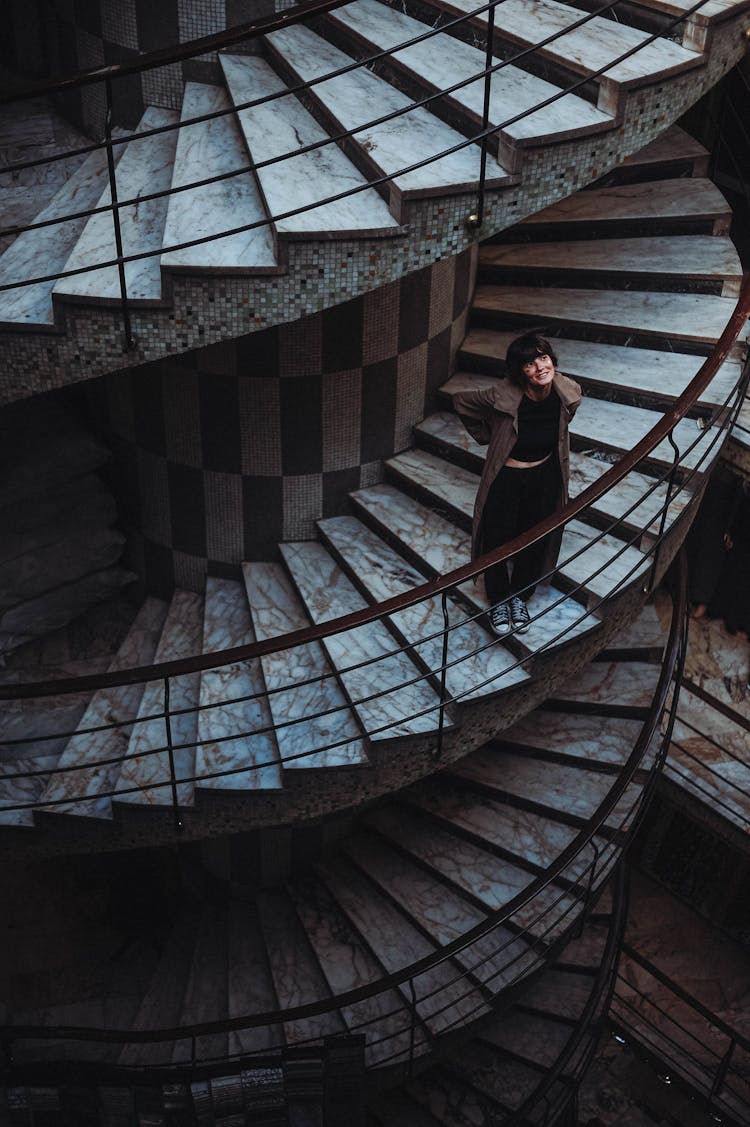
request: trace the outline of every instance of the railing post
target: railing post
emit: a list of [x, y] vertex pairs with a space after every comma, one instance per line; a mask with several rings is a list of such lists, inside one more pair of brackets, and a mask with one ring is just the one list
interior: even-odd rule
[[105, 81], [106, 104], [105, 127], [105, 138], [112, 212], [121, 300], [121, 308], [123, 323], [123, 351], [133, 350], [135, 343], [132, 332], [126, 282], [123, 246], [119, 212], [115, 165], [112, 144], [112, 113], [113, 103], [111, 78], [107, 77]]
[[441, 658], [440, 700], [438, 734], [436, 747], [433, 757], [434, 761], [439, 761], [442, 756], [445, 716], [447, 667], [448, 655], [448, 634], [450, 625], [447, 601], [447, 593], [443, 591], [441, 599], [443, 622], [442, 653]]
[[674, 427], [668, 433], [667, 438], [673, 450], [673, 459], [667, 483], [667, 491], [660, 518], [656, 544], [650, 574], [648, 579], [643, 588], [644, 594], [650, 594], [654, 588], [658, 566], [661, 545], [669, 509], [671, 503], [680, 455], [680, 451], [674, 439]]
[[172, 730], [170, 714], [170, 692], [169, 679], [167, 675], [164, 679], [164, 715], [170, 774], [170, 779], [175, 830], [179, 832], [184, 828], [180, 813], [175, 766]]
[[480, 171], [478, 185], [477, 207], [476, 211], [467, 217], [466, 223], [469, 228], [476, 229], [481, 227], [484, 218], [486, 171], [488, 144], [488, 137], [487, 132], [489, 125], [493, 56], [494, 25], [495, 19], [495, 3], [489, 9], [487, 15], [484, 84], [481, 149], [480, 153]]
[[718, 1095], [723, 1084], [736, 1046], [736, 1041], [733, 1036], [730, 1040], [729, 1046], [720, 1063], [710, 1091], [708, 1097], [708, 1104], [710, 1105]]
[[407, 1074], [410, 1079], [413, 1075], [413, 1069], [415, 1046], [417, 1011], [417, 1003], [416, 992], [413, 978], [408, 981], [410, 993], [410, 1024], [409, 1047], [409, 1053], [407, 1069]]

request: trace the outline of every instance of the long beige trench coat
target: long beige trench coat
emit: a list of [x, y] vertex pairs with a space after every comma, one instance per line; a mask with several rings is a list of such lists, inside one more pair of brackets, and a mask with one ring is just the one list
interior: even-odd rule
[[[501, 379], [493, 387], [457, 393], [452, 397], [454, 408], [471, 435], [479, 444], [489, 446], [475, 501], [472, 530], [472, 560], [482, 555], [482, 517], [490, 487], [512, 451], [518, 436], [517, 416], [523, 390], [508, 379]], [[561, 471], [561, 483], [558, 507], [564, 504], [568, 496], [569, 472], [569, 423], [581, 402], [581, 388], [575, 381], [556, 371], [552, 382], [561, 402], [558, 448], [558, 454]], [[549, 537], [543, 571], [551, 570], [557, 559], [561, 536]]]

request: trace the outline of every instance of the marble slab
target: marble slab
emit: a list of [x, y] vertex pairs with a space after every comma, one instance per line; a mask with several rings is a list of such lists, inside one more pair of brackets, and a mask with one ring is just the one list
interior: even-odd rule
[[[115, 789], [122, 765], [118, 762], [99, 765], [99, 761], [116, 759], [126, 754], [133, 721], [136, 717], [144, 688], [143, 683], [100, 689], [92, 697], [81, 719], [76, 732], [69, 740], [58, 764], [60, 768], [78, 766], [82, 768], [53, 776], [40, 797], [45, 813], [72, 814], [79, 816], [102, 818], [112, 818], [112, 798], [101, 793]], [[112, 672], [149, 664], [153, 658], [167, 612], [166, 603], [149, 597], [142, 606], [123, 643], [109, 667]], [[116, 722], [119, 727], [93, 732], [87, 730]]]
[[[643, 408], [588, 398], [584, 398], [570, 426], [571, 436], [596, 446], [627, 451], [633, 448], [662, 418], [661, 413]], [[703, 458], [715, 456], [709, 453], [709, 448], [715, 437], [711, 428], [700, 429], [695, 419], [681, 419], [673, 429], [673, 436], [680, 452], [679, 463], [682, 468], [700, 466]], [[672, 467], [674, 455], [671, 447], [666, 438], [649, 453], [648, 458], [664, 467]]]
[[[179, 250], [164, 250], [160, 264], [166, 269], [244, 271], [254, 269], [268, 270], [277, 266], [272, 233], [267, 225], [221, 238], [220, 233], [242, 225], [267, 220], [267, 215], [252, 173], [244, 174], [177, 193], [169, 197], [162, 245], [167, 248], [195, 238], [211, 237], [211, 241]], [[186, 186], [207, 177], [228, 173], [249, 163], [241, 134], [233, 114], [181, 127], [178, 132], [171, 182], [173, 188]], [[182, 121], [232, 108], [229, 98], [223, 87], [187, 82], [180, 116]]]
[[[255, 165], [286, 155], [286, 159], [256, 170], [271, 215], [275, 217], [304, 206], [305, 212], [275, 222], [276, 231], [286, 234], [324, 232], [356, 232], [360, 235], [395, 231], [398, 225], [376, 189], [370, 188], [328, 204], [314, 206], [317, 202], [345, 191], [362, 188], [367, 180], [334, 142], [305, 153], [297, 153], [301, 148], [327, 139], [328, 135], [293, 94], [268, 102], [237, 111], [237, 118]], [[287, 86], [265, 61], [256, 56], [220, 54], [220, 60], [230, 94], [235, 105], [281, 92]]]
[[[233, 790], [276, 789], [282, 785], [279, 755], [259, 661], [233, 663], [202, 671], [200, 679], [200, 710], [198, 718], [198, 744], [195, 763], [196, 787]], [[213, 652], [256, 641], [243, 587], [239, 582], [208, 577], [206, 585], [203, 652]], [[225, 771], [231, 772], [211, 778], [205, 776]]]
[[[172, 804], [172, 795], [166, 723], [158, 714], [164, 711], [164, 684], [162, 679], [146, 684], [127, 750], [127, 758], [121, 768], [118, 788], [138, 788], [119, 797], [117, 801], [150, 805]], [[200, 673], [191, 673], [170, 678], [170, 722], [178, 800], [181, 806], [192, 804], [194, 791], [193, 779], [198, 721], [197, 707], [199, 700]], [[173, 596], [154, 658], [155, 663], [187, 659], [201, 652], [204, 598], [196, 593], [178, 589]], [[183, 709], [191, 710], [180, 714]]]
[[574, 586], [578, 593], [585, 591], [598, 602], [642, 579], [650, 566], [650, 560], [642, 555], [637, 549], [630, 547], [613, 536], [601, 533], [580, 521], [572, 520], [565, 526], [558, 565], [558, 574]]
[[[354, 137], [355, 143], [366, 151], [369, 159], [386, 175], [394, 178], [401, 193], [426, 192], [440, 188], [470, 188], [479, 178], [480, 153], [477, 146], [470, 145], [446, 156], [437, 156], [464, 141], [463, 137], [424, 108], [408, 109], [412, 104], [409, 98], [365, 68], [361, 67], [346, 74], [325, 81], [314, 87], [312, 93], [344, 129], [356, 129], [365, 125]], [[267, 39], [301, 80], [306, 82], [352, 64], [352, 59], [301, 24], [269, 34]], [[509, 175], [490, 157], [492, 182]], [[399, 110], [407, 111], [381, 125], [368, 125], [372, 120]], [[423, 160], [431, 161], [423, 167], [398, 175], [401, 170]]]
[[592, 993], [596, 981], [595, 976], [591, 975], [558, 970], [553, 967], [546, 969], [543, 975], [530, 984], [524, 992], [524, 1004], [530, 1007], [556, 1016], [573, 1018], [582, 1013]]
[[498, 1048], [507, 1052], [511, 1052], [543, 1068], [550, 1068], [561, 1054], [574, 1031], [569, 1024], [552, 1020], [541, 1015], [518, 1012], [514, 1013], [512, 1022], [495, 1023], [483, 1031], [483, 1037]]
[[[465, 610], [451, 600], [447, 604], [449, 623], [446, 688], [455, 700], [473, 700], [521, 682], [528, 676], [511, 654], [495, 641], [475, 620], [468, 618]], [[355, 518], [344, 516], [321, 521], [318, 526], [324, 538], [366, 590], [369, 600], [377, 602], [405, 592], [424, 583], [424, 576], [394, 551], [386, 542]], [[443, 618], [440, 598], [431, 598], [389, 617], [404, 640], [413, 644], [414, 651], [439, 678], [442, 662], [442, 631]]]
[[[317, 642], [264, 655], [260, 660], [268, 693], [268, 703], [276, 726], [275, 733], [284, 769], [350, 766], [367, 764], [367, 755], [360, 728], [322, 646]], [[276, 637], [293, 630], [309, 627], [311, 623], [282, 566], [270, 563], [244, 563], [243, 569], [244, 582], [257, 640]]]
[[[32, 278], [62, 270], [87, 222], [85, 218], [71, 220], [64, 217], [97, 205], [107, 178], [107, 161], [105, 151], [91, 153], [82, 165], [58, 191], [48, 205], [32, 217], [35, 223], [63, 217], [63, 221], [43, 228], [21, 233], [4, 253], [0, 262], [3, 284]], [[53, 279], [47, 282], [37, 282], [0, 293], [0, 323], [10, 325], [54, 325], [52, 294], [54, 283]], [[118, 162], [122, 152], [121, 148], [115, 151]]]
[[[574, 130], [579, 135], [611, 126], [612, 118], [576, 95], [566, 94], [541, 109], [535, 110], [535, 106], [560, 93], [559, 89], [535, 74], [507, 64], [491, 76], [489, 120], [497, 126], [523, 112], [528, 115], [502, 129], [510, 139], [544, 141], [556, 140]], [[483, 73], [486, 63], [484, 51], [448, 34], [439, 34], [429, 39], [393, 52], [393, 59], [436, 89], [444, 89], [457, 83], [466, 83], [449, 97], [482, 119], [484, 105], [485, 79], [475, 77]], [[425, 33], [428, 29], [425, 24], [395, 9], [385, 7], [376, 0], [356, 0], [332, 13], [332, 21], [356, 32], [367, 44], [369, 49], [392, 50], [400, 44]]]
[[[117, 166], [117, 199], [137, 201], [120, 209], [123, 254], [128, 255], [160, 250], [167, 210], [167, 197], [141, 203], [141, 195], [170, 188], [177, 134], [174, 130], [154, 136], [139, 139], [136, 132], [126, 146]], [[65, 265], [66, 270], [77, 270], [117, 257], [112, 215], [107, 211], [90, 217]], [[117, 266], [91, 270], [60, 279], [53, 286], [53, 295], [80, 300], [120, 301], [120, 287]], [[160, 301], [162, 296], [159, 256], [155, 255], [125, 264], [125, 277], [128, 296], [131, 300]], [[149, 107], [139, 122], [139, 131], [175, 124], [178, 117], [174, 111]], [[108, 185], [98, 201], [98, 206], [108, 206], [112, 203]]]
[[[511, 1112], [516, 1110], [540, 1088], [540, 1075], [538, 1070], [521, 1061], [501, 1053], [484, 1038], [484, 1030], [493, 1030], [499, 1021], [495, 1017], [483, 1025], [480, 1037], [471, 1040], [467, 1045], [458, 1046], [451, 1052], [451, 1075], [456, 1087], [474, 1089], [478, 1094], [486, 1096], [493, 1107], [497, 1103], [505, 1110]], [[440, 1082], [435, 1085], [429, 1080], [432, 1100], [442, 1091]], [[514, 1021], [514, 1010], [505, 1011], [501, 1020], [507, 1024]], [[461, 1107], [471, 1107], [471, 1101], [467, 1098], [468, 1092], [464, 1092]]]
[[578, 192], [538, 212], [524, 220], [522, 225], [531, 228], [540, 224], [570, 224], [600, 222], [619, 222], [631, 220], [670, 220], [731, 218], [731, 208], [722, 194], [712, 181], [704, 177], [682, 177], [629, 184], [620, 184]]
[[[355, 629], [325, 637], [323, 644], [370, 739], [381, 740], [434, 731], [439, 723], [439, 698], [406, 653], [398, 653], [399, 645], [381, 621], [376, 621]], [[312, 620], [318, 623], [364, 608], [366, 603], [323, 546], [314, 542], [280, 544], [282, 555]]]
[[[179, 1015], [179, 1025], [186, 1026], [225, 1019], [227, 1004], [227, 965], [226, 916], [223, 906], [211, 905], [202, 916], [196, 934], [192, 960], [186, 983]], [[176, 1041], [172, 1057], [174, 1063], [189, 1064], [194, 1053], [200, 1060], [226, 1057], [229, 1036], [225, 1030], [211, 1034], [198, 1036], [193, 1046], [189, 1037]]]
[[[503, 743], [553, 752], [594, 763], [625, 764], [643, 725], [639, 721], [610, 716], [606, 717], [538, 709], [502, 733]], [[573, 696], [565, 698], [564, 689], [554, 694], [562, 699], [577, 699]], [[603, 692], [607, 692], [607, 681], [605, 676]], [[596, 663], [590, 663], [586, 670], [592, 666], [601, 667]], [[658, 667], [650, 667], [658, 674]], [[602, 669], [609, 668], [602, 663]]]
[[628, 331], [645, 336], [654, 336], [711, 345], [718, 339], [732, 315], [735, 305], [734, 299], [714, 295], [655, 292], [591, 290], [584, 289], [494, 285], [477, 287], [473, 309], [482, 313], [502, 312], [505, 316], [516, 314], [538, 318], [543, 321], [582, 322], [593, 328]]
[[[272, 1011], [278, 1008], [278, 1000], [272, 981], [256, 906], [243, 900], [232, 899], [228, 907], [227, 924], [227, 1014], [229, 1018]], [[239, 1053], [267, 1050], [283, 1042], [283, 1026], [279, 1024], [261, 1026], [229, 1031], [229, 1053]]]
[[655, 664], [635, 661], [601, 662], [591, 661], [554, 691], [554, 700], [574, 701], [591, 705], [621, 706], [627, 708], [649, 708], [652, 702], [661, 668]]

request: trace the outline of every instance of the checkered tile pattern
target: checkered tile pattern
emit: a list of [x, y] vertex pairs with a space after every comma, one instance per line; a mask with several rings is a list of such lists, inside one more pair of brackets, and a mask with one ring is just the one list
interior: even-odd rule
[[131, 540], [131, 562], [152, 590], [166, 595], [174, 584], [202, 589], [205, 574], [234, 575], [243, 559], [275, 559], [278, 541], [314, 537], [316, 520], [345, 511], [349, 492], [379, 480], [383, 460], [411, 443], [411, 428], [432, 407], [435, 389], [450, 373], [467, 315], [475, 252], [470, 250], [322, 313], [293, 323], [93, 381], [90, 393], [113, 447], [112, 486], [120, 497]]

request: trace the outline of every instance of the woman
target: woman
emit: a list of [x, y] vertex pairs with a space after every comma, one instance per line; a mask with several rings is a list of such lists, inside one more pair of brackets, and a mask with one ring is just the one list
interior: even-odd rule
[[[452, 404], [476, 442], [489, 447], [476, 498], [472, 534], [472, 559], [486, 553], [523, 533], [561, 506], [567, 500], [569, 473], [569, 423], [581, 401], [580, 385], [556, 370], [557, 358], [548, 341], [534, 332], [514, 339], [506, 354], [506, 378], [490, 388], [456, 393]], [[557, 531], [514, 556], [512, 575], [506, 562], [487, 568], [485, 579], [492, 629], [500, 636], [512, 630], [523, 634], [528, 628], [530, 616], [525, 602], [534, 592], [538, 579], [555, 566], [562, 534]]]

